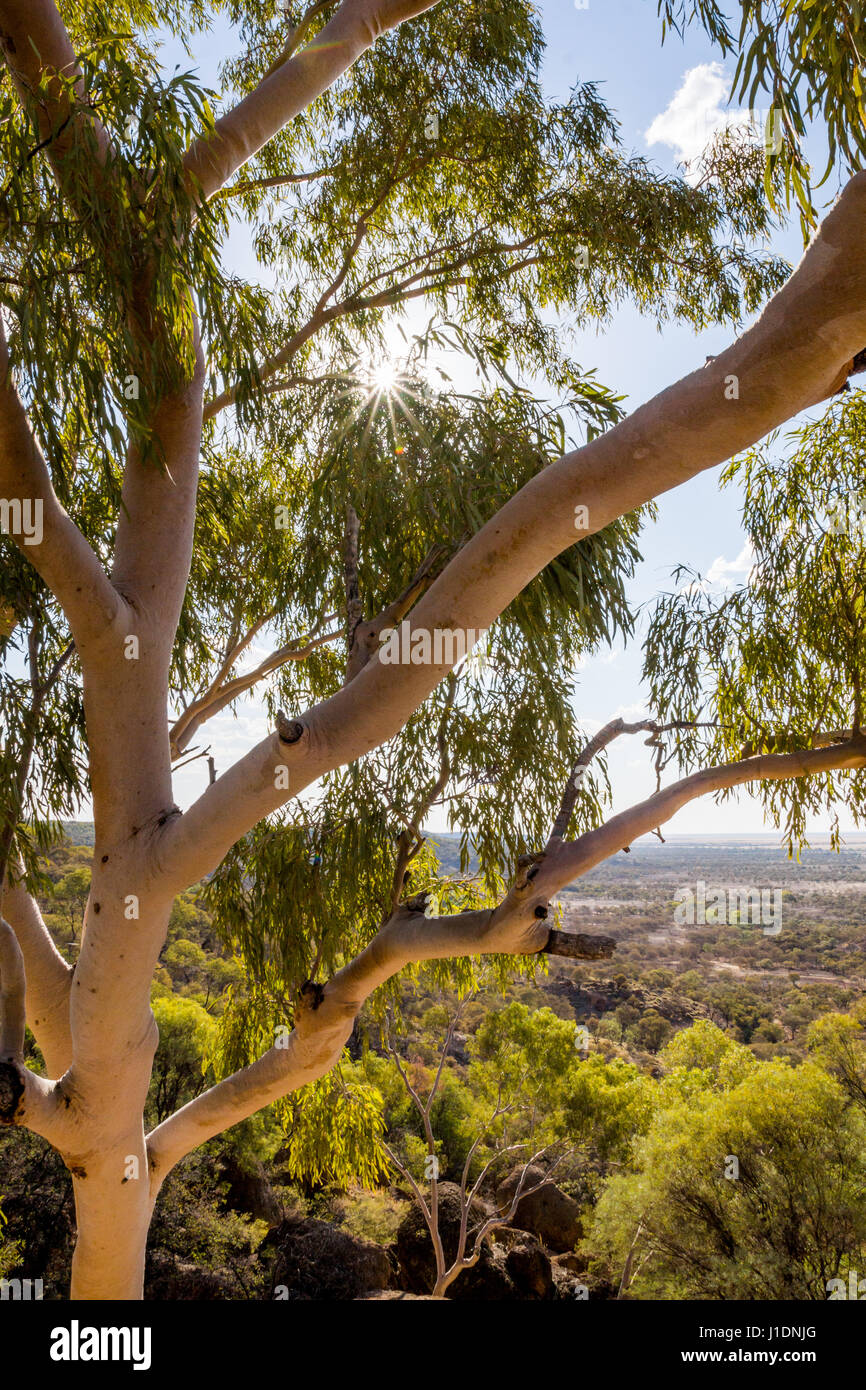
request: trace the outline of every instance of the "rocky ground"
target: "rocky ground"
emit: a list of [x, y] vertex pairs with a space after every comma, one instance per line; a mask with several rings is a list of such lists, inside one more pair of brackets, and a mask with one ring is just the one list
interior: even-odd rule
[[[330, 1222], [305, 1216], [289, 1215], [274, 1223], [255, 1255], [259, 1268], [253, 1297], [265, 1300], [309, 1301], [422, 1299], [429, 1297], [436, 1271], [432, 1242], [420, 1207], [412, 1202], [398, 1229], [395, 1240], [387, 1247], [359, 1237]], [[585, 1299], [584, 1263], [573, 1250], [581, 1234], [578, 1205], [540, 1170], [532, 1169], [523, 1185], [544, 1184], [520, 1200], [513, 1219], [483, 1244], [476, 1265], [460, 1274], [446, 1295], [456, 1301]], [[206, 1300], [237, 1298], [237, 1286], [220, 1275], [189, 1262], [162, 1257], [152, 1261], [147, 1290], [149, 1299]], [[450, 1261], [456, 1252], [460, 1222], [460, 1193], [455, 1183], [439, 1183], [439, 1228], [446, 1256]], [[510, 1206], [521, 1169], [501, 1183], [491, 1201], [478, 1201], [473, 1208], [470, 1231], [494, 1213]], [[612, 1292], [593, 1288], [593, 1298]]]

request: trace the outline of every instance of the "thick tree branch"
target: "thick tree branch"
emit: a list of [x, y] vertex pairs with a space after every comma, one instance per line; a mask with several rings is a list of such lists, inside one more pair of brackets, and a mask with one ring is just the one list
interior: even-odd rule
[[151, 403], [147, 422], [152, 439], [146, 457], [139, 443], [132, 443], [128, 452], [116, 538], [112, 581], [134, 606], [148, 641], [155, 641], [165, 653], [170, 650], [187, 585], [192, 551], [201, 439], [204, 364], [197, 324], [193, 328], [195, 361], [192, 378]]
[[[94, 111], [87, 107], [83, 79], [68, 35], [53, 0], [0, 0], [0, 43], [8, 66], [19, 92], [36, 99], [39, 135], [46, 148], [58, 185], [74, 206], [92, 200], [110, 149], [109, 137]], [[94, 157], [87, 175], [75, 174], [67, 157], [78, 153], [89, 142]]]
[[25, 1001], [25, 978], [23, 956], [14, 931], [5, 919], [0, 919], [0, 1062], [23, 1062], [26, 1020]]
[[26, 985], [26, 1017], [43, 1055], [49, 1075], [62, 1076], [72, 1061], [72, 1050], [70, 1026], [70, 989], [73, 970], [56, 949], [34, 898], [27, 889], [20, 876], [24, 866], [16, 865], [17, 881], [7, 880], [0, 894], [0, 904], [3, 914], [15, 936], [21, 953]]
[[[542, 470], [456, 554], [412, 612], [412, 629], [485, 629], [550, 560], [577, 540], [745, 448], [797, 412], [834, 393], [866, 339], [866, 173], [852, 177], [794, 274], [751, 328], [712, 361], [667, 389], [611, 430]], [[275, 787], [274, 766], [288, 765], [293, 796], [330, 769], [353, 760], [395, 735], [448, 671], [448, 665], [388, 665], [372, 659], [340, 693], [301, 716], [302, 733], [288, 748], [272, 735], [225, 773], [169, 831], [162, 864], [178, 890], [208, 873], [241, 835], [288, 798]], [[589, 526], [578, 534], [575, 529], [575, 507], [588, 508]]]
[[700, 770], [657, 792], [645, 801], [614, 817], [600, 827], [586, 833], [576, 841], [563, 844], [555, 856], [557, 879], [565, 873], [579, 876], [625, 847], [638, 837], [652, 831], [697, 797], [736, 786], [822, 774], [838, 770], [859, 770], [866, 767], [866, 737], [859, 736], [839, 744], [780, 754], [766, 754]]
[[26, 1127], [55, 1143], [59, 1137], [57, 1097], [54, 1084], [38, 1076], [24, 1065], [25, 1019], [25, 974], [22, 954], [14, 932], [5, 920], [0, 919], [0, 1125]]
[[41, 629], [38, 621], [32, 619], [28, 639], [29, 673], [32, 701], [26, 716], [25, 729], [8, 811], [8, 822], [0, 833], [0, 905], [13, 929], [21, 952], [27, 985], [26, 1008], [28, 1021], [42, 1051], [50, 1074], [60, 1076], [71, 1062], [69, 1014], [69, 992], [71, 969], [56, 950], [35, 901], [24, 885], [24, 866], [20, 858], [10, 868], [17, 828], [22, 818], [25, 790], [30, 772], [44, 700], [58, 680], [74, 649], [70, 643], [58, 657], [44, 676], [40, 674]]
[[20, 505], [22, 523], [11, 522], [12, 539], [49, 587], [63, 608], [82, 658], [86, 659], [89, 646], [120, 618], [125, 607], [88, 542], [61, 506], [52, 485], [48, 467], [33, 434], [13, 380], [5, 332], [0, 315], [0, 497]]
[[[6, 811], [6, 823], [0, 831], [0, 885], [5, 877], [20, 820], [38, 732], [40, 716], [44, 699], [57, 677], [49, 676], [43, 683], [39, 677], [39, 662], [42, 632], [39, 620], [31, 618], [27, 639], [31, 701], [29, 709], [22, 711], [22, 738], [17, 753], [17, 768], [10, 787], [11, 794]], [[55, 664], [57, 675], [63, 669]]]
[[194, 192], [208, 200], [265, 144], [334, 83], [381, 34], [432, 7], [436, 0], [346, 0], [309, 45], [286, 60], [262, 80], [258, 87], [229, 112], [216, 121], [213, 133], [198, 138], [188, 150], [184, 163]]
[[[559, 939], [570, 934], [551, 931], [546, 923], [551, 898], [575, 879], [671, 817], [688, 802], [707, 793], [752, 782], [789, 779], [840, 770], [866, 768], [866, 737], [860, 736], [845, 744], [747, 759], [695, 772], [573, 842], [554, 841], [551, 851], [522, 858], [513, 886], [497, 908], [437, 918], [425, 917], [426, 894], [402, 904], [366, 948], [326, 983], [316, 1006], [299, 1009], [286, 1048], [273, 1048], [256, 1062], [204, 1093], [157, 1127], [148, 1140], [156, 1187], [179, 1158], [211, 1137], [291, 1091], [323, 1075], [337, 1062], [360, 1009], [369, 994], [409, 963], [491, 953], [519, 955], [546, 952], [560, 955]], [[609, 940], [589, 937], [591, 954], [609, 954]], [[579, 955], [576, 937], [570, 956]]]
[[144, 827], [160, 826], [174, 813], [167, 717], [168, 679], [171, 652], [188, 581], [193, 542], [200, 442], [203, 365], [197, 329], [193, 324], [195, 363], [191, 379], [173, 389], [167, 388], [150, 405], [147, 421], [151, 447], [146, 452], [137, 441], [130, 442], [125, 469], [111, 580], [114, 592], [123, 597], [122, 611], [95, 662], [85, 672], [84, 692], [91, 782], [97, 845], [128, 843]]

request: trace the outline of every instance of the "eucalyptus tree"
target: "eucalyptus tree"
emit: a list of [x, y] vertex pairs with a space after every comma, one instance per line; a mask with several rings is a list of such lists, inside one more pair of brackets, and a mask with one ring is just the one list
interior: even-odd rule
[[[776, 259], [743, 249], [772, 228], [760, 191], [763, 158], [733, 138], [716, 146], [698, 180], [665, 179], [620, 148], [614, 122], [590, 83], [556, 106], [540, 95], [541, 32], [525, 0], [345, 0], [296, 15], [263, 6], [81, 5], [0, 0], [4, 153], [0, 490], [13, 543], [3, 573], [4, 922], [0, 934], [0, 1119], [46, 1137], [73, 1174], [78, 1224], [72, 1296], [139, 1298], [150, 1213], [167, 1172], [205, 1139], [332, 1071], [367, 996], [412, 964], [610, 949], [551, 930], [549, 904], [558, 889], [705, 790], [864, 765], [866, 746], [856, 724], [818, 747], [745, 756], [701, 771], [605, 823], [589, 764], [625, 726], [616, 720], [580, 750], [567, 696], [574, 659], [631, 621], [624, 586], [635, 558], [639, 508], [839, 389], [866, 339], [865, 176], [854, 175], [791, 278]], [[263, 1053], [144, 1134], [142, 1117], [158, 1037], [148, 995], [175, 895], [213, 874], [218, 919], [247, 943], [255, 985], [298, 986]], [[586, 325], [628, 298], [659, 318], [736, 322], [772, 294], [761, 318], [725, 351], [623, 421], [615, 397], [576, 363], [550, 318], [559, 309]], [[53, 948], [33, 898], [39, 846], [87, 786], [96, 829], [92, 879], [79, 957], [71, 970]], [[270, 677], [274, 731], [216, 777], [183, 815], [173, 802], [171, 773], [209, 717]], [[470, 397], [409, 380], [385, 393], [364, 383], [396, 315], [417, 299], [430, 317], [413, 356], [450, 344], [474, 360], [488, 384]], [[167, 78], [152, 54], [160, 26], [189, 43], [215, 17], [231, 21], [242, 56], [226, 65], [218, 97], [179, 69]], [[422, 819], [443, 795], [481, 862], [481, 882], [450, 881], [438, 889]], [[226, 237], [238, 208], [267, 285], [246, 282], [227, 269]], [[519, 385], [536, 377], [565, 400], [585, 442], [570, 449], [565, 424]], [[238, 663], [259, 635], [274, 636], [274, 652], [250, 674]], [[409, 660], [385, 661], [381, 637], [408, 633]], [[491, 634], [484, 664], [465, 662], [467, 632]], [[25, 1019], [41, 1049], [46, 1076], [24, 1065]], [[657, 744], [677, 717], [640, 723]]]
[[862, 737], [866, 642], [866, 400], [862, 391], [841, 394], [825, 415], [781, 436], [778, 431], [727, 466], [721, 484], [741, 488], [743, 528], [749, 538], [751, 568], [747, 581], [719, 594], [697, 575], [679, 569], [677, 590], [657, 601], [645, 646], [645, 673], [654, 709], [681, 725], [676, 756], [683, 765], [702, 767], [744, 758], [766, 769], [754, 786], [769, 820], [783, 828], [791, 851], [806, 838], [808, 817], [823, 811], [832, 816], [833, 842], [839, 844], [838, 819], [843, 807], [858, 825], [864, 813], [864, 783], [856, 758], [839, 775], [831, 757], [807, 779], [776, 779], [773, 770], [811, 750], [856, 746]]

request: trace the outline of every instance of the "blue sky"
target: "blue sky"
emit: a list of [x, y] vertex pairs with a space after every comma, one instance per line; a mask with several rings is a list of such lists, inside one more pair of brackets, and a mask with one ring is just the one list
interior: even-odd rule
[[[618, 115], [623, 142], [673, 173], [679, 159], [695, 152], [695, 137], [711, 127], [730, 89], [734, 63], [723, 65], [698, 26], [688, 30], [684, 41], [669, 34], [663, 46], [655, 0], [589, 0], [588, 8], [577, 8], [572, 0], [548, 0], [540, 6], [549, 40], [545, 82], [552, 95], [563, 96], [576, 79], [602, 81], [601, 94]], [[644, 602], [669, 585], [670, 570], [679, 561], [719, 581], [740, 582], [746, 574], [745, 536], [740, 525], [738, 493], [717, 486], [721, 469], [713, 469], [659, 499], [659, 521], [646, 529], [641, 540], [644, 559], [632, 591], [635, 602]], [[660, 335], [651, 321], [625, 308], [610, 329], [587, 340], [585, 355], [597, 367], [600, 378], [626, 395], [626, 408], [633, 408], [697, 366], [731, 340], [730, 330], [716, 328], [698, 335], [687, 326], [666, 326]], [[592, 728], [617, 714], [637, 715], [642, 708], [639, 648], [602, 655], [583, 670], [577, 710]], [[673, 833], [740, 833], [765, 829], [760, 804], [743, 794], [719, 806], [709, 799], [695, 801], [668, 824]], [[641, 739], [621, 740], [611, 750], [610, 765], [616, 810], [651, 792], [654, 786]], [[795, 264], [803, 250], [797, 220], [773, 240], [773, 249]], [[826, 821], [815, 821], [814, 830], [826, 829]]]
[[[682, 40], [671, 34], [663, 46], [655, 0], [544, 0], [539, 7], [548, 41], [544, 83], [552, 97], [563, 98], [577, 81], [598, 80], [603, 97], [619, 117], [624, 144], [671, 172], [722, 116], [733, 67], [724, 67], [697, 26]], [[736, 491], [718, 489], [719, 470], [712, 470], [659, 499], [659, 520], [645, 530], [642, 542], [644, 559], [631, 591], [634, 602], [643, 603], [668, 586], [672, 568], [682, 562], [721, 582], [742, 580], [747, 566]], [[585, 367], [596, 367], [599, 379], [624, 395], [629, 410], [691, 370], [730, 341], [731, 331], [717, 328], [699, 335], [686, 326], [668, 326], [660, 333], [652, 322], [626, 307], [598, 333], [584, 334], [577, 341], [576, 355]], [[576, 708], [588, 734], [617, 714], [638, 718], [645, 711], [640, 683], [640, 650], [637, 646], [602, 653], [582, 670]], [[739, 833], [765, 830], [759, 804], [744, 797], [717, 807], [710, 799], [693, 803], [668, 824], [673, 833]], [[221, 771], [267, 731], [267, 723], [258, 700], [242, 701], [236, 717], [227, 712], [213, 720], [204, 730]], [[655, 789], [647, 751], [639, 738], [616, 743], [609, 759], [616, 809], [622, 809]], [[194, 43], [201, 78], [216, 84], [216, 65], [226, 54], [232, 38], [220, 29]], [[177, 774], [175, 795], [184, 807], [204, 788], [205, 766], [200, 761]], [[803, 250], [796, 222], [774, 240], [774, 249], [795, 263]], [[241, 233], [231, 243], [239, 271], [251, 271]], [[819, 820], [812, 829], [826, 829]]]

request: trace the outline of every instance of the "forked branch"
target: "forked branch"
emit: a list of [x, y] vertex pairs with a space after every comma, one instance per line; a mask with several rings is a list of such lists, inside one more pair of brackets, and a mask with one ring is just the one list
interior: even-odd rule
[[523, 857], [513, 886], [497, 907], [444, 917], [425, 917], [426, 894], [401, 904], [367, 947], [317, 991], [316, 1004], [299, 1012], [285, 1048], [272, 1048], [254, 1063], [210, 1089], [158, 1126], [148, 1139], [155, 1189], [182, 1155], [266, 1105], [326, 1073], [337, 1062], [362, 1004], [372, 992], [409, 963], [493, 953], [517, 955], [547, 952], [558, 954], [557, 936], [547, 925], [550, 901], [556, 893], [637, 838], [671, 818], [683, 806], [701, 795], [737, 785], [866, 768], [866, 735], [831, 747], [755, 757], [705, 769], [681, 780], [572, 842], [556, 842], [545, 853]]
[[[273, 652], [255, 668], [241, 676], [226, 681], [223, 667], [205, 693], [189, 704], [180, 714], [170, 730], [171, 753], [173, 760], [181, 756], [201, 726], [262, 680], [290, 662], [303, 661], [319, 648], [342, 637], [340, 629], [322, 634], [312, 634], [307, 641], [300, 644], [289, 643]], [[241, 654], [264, 619], [235, 649], [236, 654]]]
[[54, 491], [46, 462], [33, 433], [13, 379], [3, 320], [0, 315], [0, 494], [10, 506], [10, 536], [52, 591], [65, 612], [82, 658], [86, 660], [90, 646], [120, 615], [125, 605], [110, 581], [93, 549], [62, 507]]
[[[555, 556], [575, 542], [575, 506], [587, 509], [590, 535], [641, 504], [737, 453], [803, 408], [827, 397], [866, 340], [866, 248], [859, 233], [866, 213], [866, 173], [850, 181], [795, 272], [752, 327], [707, 366], [701, 367], [645, 404], [618, 425], [539, 472], [456, 553], [412, 610], [412, 628], [486, 631], [511, 601]], [[395, 735], [455, 663], [391, 665], [370, 659], [339, 693], [299, 717], [303, 730], [288, 760], [272, 735], [227, 771], [166, 834], [173, 843], [160, 847], [160, 859], [171, 882], [180, 890], [210, 872], [241, 835], [329, 770], [352, 761]], [[292, 791], [275, 788], [274, 764], [286, 760]], [[726, 388], [735, 380], [738, 395]]]

